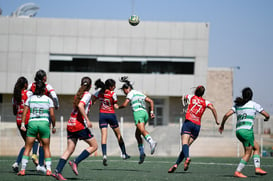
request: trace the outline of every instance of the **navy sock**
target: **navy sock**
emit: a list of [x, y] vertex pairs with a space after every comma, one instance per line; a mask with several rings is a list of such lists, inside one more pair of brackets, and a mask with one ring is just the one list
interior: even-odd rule
[[83, 150], [85, 151], [81, 151], [83, 152], [76, 158], [74, 162], [78, 165], [80, 162], [88, 157], [89, 157], [90, 153], [86, 150]]
[[189, 145], [185, 144], [183, 144], [182, 149], [183, 153], [185, 158], [188, 158], [189, 156]]
[[144, 149], [143, 144], [138, 144], [138, 148], [141, 156], [142, 155], [145, 154], [144, 151]]
[[39, 142], [37, 141], [35, 141], [32, 148], [32, 153], [37, 155], [37, 153]]
[[67, 160], [60, 158], [57, 166], [55, 170], [57, 173], [61, 173], [67, 161]]
[[106, 144], [101, 144], [102, 150], [103, 155], [106, 155], [107, 151], [107, 147]]
[[19, 165], [21, 163], [23, 154], [25, 149], [25, 147], [22, 147], [20, 151], [16, 161], [18, 164]]
[[184, 158], [184, 154], [182, 149], [181, 151], [178, 158], [177, 159], [176, 164], [179, 165], [183, 160]]
[[42, 146], [40, 146], [39, 149], [39, 165], [42, 166], [44, 165], [44, 150]]
[[124, 142], [120, 143], [119, 144], [122, 154], [126, 154], [126, 151]]

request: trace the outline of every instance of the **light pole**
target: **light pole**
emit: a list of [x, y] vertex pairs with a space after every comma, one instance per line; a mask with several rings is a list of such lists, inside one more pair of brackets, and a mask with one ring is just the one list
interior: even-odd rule
[[[234, 71], [236, 70], [240, 70], [240, 66], [233, 66], [231, 67], [232, 81], [232, 99], [235, 100], [234, 89], [234, 76], [235, 78], [234, 74], [235, 76]], [[233, 133], [231, 133], [235, 136], [236, 127], [237, 119], [235, 114], [232, 115], [233, 129]], [[241, 156], [240, 155], [240, 145], [238, 139], [237, 141], [237, 157]]]

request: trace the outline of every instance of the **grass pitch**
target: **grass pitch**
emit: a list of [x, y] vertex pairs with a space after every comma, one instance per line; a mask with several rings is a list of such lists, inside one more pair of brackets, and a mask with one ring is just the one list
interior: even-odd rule
[[[119, 157], [108, 157], [108, 166], [102, 166], [102, 157], [90, 157], [79, 164], [78, 168], [79, 172], [78, 176], [74, 175], [69, 165], [66, 165], [63, 171], [63, 176], [69, 180], [75, 180], [79, 181], [84, 180], [113, 181], [111, 180], [120, 181], [149, 181], [153, 180], [157, 181], [162, 180], [179, 180], [202, 181], [206, 180], [210, 181], [229, 180], [237, 180], [232, 176], [239, 162], [240, 158], [201, 158], [193, 157], [188, 171], [184, 172], [182, 162], [174, 173], [168, 173], [168, 169], [173, 165], [176, 160], [176, 157], [163, 157], [147, 156], [144, 163], [139, 165], [138, 162], [138, 157], [133, 157], [127, 160], [123, 160]], [[7, 181], [21, 180], [32, 181], [46, 181], [55, 180], [54, 178], [38, 174], [35, 169], [34, 165], [30, 159], [25, 176], [17, 176], [11, 168], [11, 166], [15, 160], [15, 157], [0, 157], [0, 181]], [[268, 172], [268, 174], [264, 176], [259, 176], [255, 175], [253, 161], [251, 160], [242, 172], [249, 177], [243, 180], [273, 180], [273, 158], [262, 158], [262, 168]], [[53, 158], [52, 169], [54, 170], [57, 164], [59, 158]]]

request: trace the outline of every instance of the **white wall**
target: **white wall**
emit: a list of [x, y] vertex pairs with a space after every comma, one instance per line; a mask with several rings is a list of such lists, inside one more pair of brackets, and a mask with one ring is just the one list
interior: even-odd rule
[[195, 57], [195, 75], [153, 74], [129, 74], [129, 78], [135, 82], [135, 88], [146, 92], [155, 96], [177, 96], [189, 89], [197, 84], [202, 84], [206, 85], [206, 81], [208, 56], [208, 41], [209, 27], [207, 23], [158, 22], [143, 22], [135, 27], [129, 25], [127, 21], [93, 20], [61, 19], [29, 18], [14, 18], [0, 17], [0, 80], [1, 82], [0, 93], [12, 93], [13, 87], [17, 78], [22, 75], [26, 76], [30, 82], [33, 80], [35, 72], [39, 69], [44, 69], [48, 74], [48, 82], [56, 89], [59, 94], [73, 94], [78, 87], [81, 76], [89, 75], [94, 80], [100, 78], [104, 79], [111, 78], [117, 79], [124, 74], [96, 73], [63, 73], [49, 72], [49, 54], [97, 55], [132, 56]]

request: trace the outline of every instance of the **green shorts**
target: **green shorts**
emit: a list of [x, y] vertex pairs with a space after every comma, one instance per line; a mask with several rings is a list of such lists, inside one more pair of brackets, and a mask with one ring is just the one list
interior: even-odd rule
[[147, 122], [149, 117], [147, 111], [143, 110], [138, 111], [134, 112], [133, 113], [134, 118], [135, 122], [135, 125], [139, 124], [137, 123], [142, 123], [142, 121], [145, 125]]
[[31, 121], [28, 123], [27, 136], [30, 137], [37, 137], [38, 133], [40, 137], [41, 138], [50, 138], [50, 131], [49, 122], [47, 121]]
[[241, 129], [236, 131], [236, 136], [242, 143], [245, 147], [249, 147], [250, 145], [254, 147], [254, 134], [253, 130]]

